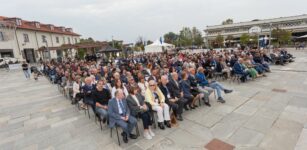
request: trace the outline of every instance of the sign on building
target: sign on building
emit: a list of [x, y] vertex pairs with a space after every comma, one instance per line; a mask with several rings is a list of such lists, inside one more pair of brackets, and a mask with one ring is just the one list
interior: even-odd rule
[[255, 34], [260, 33], [262, 29], [258, 26], [254, 26], [250, 28], [249, 31], [250, 34]]

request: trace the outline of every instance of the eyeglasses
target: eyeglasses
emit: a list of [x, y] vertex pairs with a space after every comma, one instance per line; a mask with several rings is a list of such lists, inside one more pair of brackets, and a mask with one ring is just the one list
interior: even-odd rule
[[156, 85], [149, 85], [153, 87], [154, 86]]

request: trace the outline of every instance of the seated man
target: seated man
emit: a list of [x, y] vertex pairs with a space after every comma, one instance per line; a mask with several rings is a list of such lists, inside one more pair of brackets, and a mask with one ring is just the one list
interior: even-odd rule
[[[92, 93], [95, 89], [95, 85], [92, 84], [92, 78], [90, 77], [86, 77], [85, 80], [85, 86], [84, 84], [81, 88], [84, 98], [83, 96], [83, 103], [92, 107], [93, 109], [95, 104], [92, 98]], [[88, 108], [84, 106], [86, 105], [81, 105], [82, 108], [86, 109]]]
[[211, 106], [209, 100], [209, 98], [210, 94], [215, 90], [211, 89], [213, 88], [207, 87], [198, 86], [198, 82], [195, 75], [196, 75], [196, 71], [195, 68], [190, 68], [189, 70], [189, 74], [190, 73], [188, 78], [190, 82], [192, 87], [194, 86], [192, 85], [194, 85], [199, 93], [203, 94], [202, 97], [202, 98], [204, 101], [205, 105], [209, 106], [210, 108]]
[[103, 123], [105, 123], [108, 117], [108, 112], [107, 114], [108, 106], [108, 102], [111, 97], [110, 91], [104, 88], [104, 82], [103, 80], [99, 80], [97, 84], [96, 88], [92, 94], [93, 99], [94, 101], [95, 107], [95, 111], [99, 114], [102, 119]]
[[134, 127], [136, 126], [137, 122], [136, 118], [130, 115], [130, 111], [126, 101], [124, 98], [125, 97], [124, 94], [123, 90], [119, 89], [115, 91], [115, 98], [111, 99], [108, 103], [109, 124], [109, 127], [112, 128], [116, 125], [120, 126], [123, 130], [124, 131], [121, 135], [123, 136], [123, 140], [126, 144], [128, 141], [128, 134], [131, 139], [136, 139], [137, 137], [138, 136], [131, 133]]
[[247, 77], [249, 74], [245, 69], [243, 65], [244, 60], [242, 58], [238, 58], [240, 59], [234, 64], [233, 68], [234, 74], [241, 75], [240, 81], [241, 80], [243, 82], [245, 82], [247, 79]]
[[205, 76], [203, 72], [204, 72], [204, 71], [203, 67], [199, 67], [197, 72], [196, 77], [198, 81], [199, 85], [203, 87], [206, 86], [210, 87], [216, 90], [217, 92], [218, 98], [218, 102], [225, 103], [225, 100], [222, 98], [221, 91], [222, 90], [227, 94], [232, 92], [232, 90], [227, 89], [220, 84], [219, 82], [215, 81], [210, 82], [210, 83], [207, 81]]
[[160, 90], [161, 90], [165, 98], [165, 102], [171, 107], [176, 117], [179, 121], [181, 121], [184, 119], [182, 118], [183, 104], [184, 104], [182, 99], [179, 99], [175, 97], [171, 97], [173, 96], [170, 91], [168, 86], [167, 86], [169, 82], [168, 79], [168, 75], [163, 75], [161, 78]]
[[258, 52], [256, 52], [254, 57], [254, 61], [257, 63], [261, 64], [265, 69], [266, 72], [270, 72], [270, 68], [267, 62], [265, 62], [263, 56], [262, 57], [263, 53], [262, 55]]
[[[189, 101], [187, 102], [190, 108], [191, 109], [195, 109], [197, 106], [196, 107], [195, 102], [199, 99], [199, 95], [198, 93], [195, 97], [191, 92], [191, 88], [192, 89], [190, 81], [188, 79], [188, 73], [185, 71], [183, 71], [182, 74], [182, 80], [180, 82], [180, 86], [182, 89], [183, 93], [183, 97]], [[188, 110], [185, 106], [184, 108], [187, 110]]]
[[[178, 77], [179, 78], [177, 73], [176, 72], [172, 72], [174, 73], [171, 73], [171, 77], [168, 83], [167, 82], [167, 86], [171, 94], [171, 98], [172, 97], [176, 99], [181, 99], [180, 101], [184, 102], [183, 103], [183, 108], [186, 110], [188, 110], [187, 104], [188, 106], [190, 103], [190, 101], [188, 99], [184, 98], [184, 95], [181, 87], [178, 81]], [[181, 108], [177, 108], [179, 109], [179, 113], [178, 111], [179, 114], [181, 110], [182, 112]]]

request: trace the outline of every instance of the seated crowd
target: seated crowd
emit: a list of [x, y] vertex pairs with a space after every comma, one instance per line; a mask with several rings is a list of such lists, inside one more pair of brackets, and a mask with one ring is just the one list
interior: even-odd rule
[[[188, 53], [170, 54], [162, 53], [133, 56], [129, 56], [129, 58], [118, 60], [117, 63], [98, 63], [94, 61], [73, 60], [69, 60], [62, 62], [51, 61], [42, 63], [43, 71], [52, 83], [58, 84], [64, 88], [73, 98], [72, 104], [80, 103], [81, 107], [85, 109], [91, 108], [101, 119], [103, 123], [108, 123], [109, 127], [120, 126], [123, 130], [122, 135], [124, 142], [128, 142], [128, 137], [135, 140], [138, 136], [131, 133], [137, 122], [137, 118], [142, 119], [144, 131], [143, 135], [147, 139], [152, 139], [155, 135], [152, 129], [154, 114], [157, 116], [158, 127], [163, 130], [166, 128], [171, 128], [171, 119], [172, 115], [179, 121], [183, 120], [182, 114], [184, 110], [187, 111], [196, 109], [202, 100], [210, 108], [209, 96], [216, 91], [217, 101], [221, 103], [226, 102], [222, 95], [222, 91], [227, 94], [233, 91], [216, 81], [207, 78], [213, 78], [218, 73], [226, 79], [234, 75], [239, 75], [242, 82], [244, 82], [251, 78], [256, 78], [261, 76], [265, 76], [265, 73], [270, 71], [269, 63], [273, 60], [261, 50], [217, 51], [211, 50], [205, 53], [186, 54]], [[294, 56], [285, 53], [281, 57], [276, 51], [276, 58], [283, 57], [282, 62]], [[287, 58], [284, 58], [286, 54]]]

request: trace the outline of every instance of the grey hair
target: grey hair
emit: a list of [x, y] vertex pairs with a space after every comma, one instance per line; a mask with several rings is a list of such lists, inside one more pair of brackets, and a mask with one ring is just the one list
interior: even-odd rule
[[117, 89], [115, 92], [115, 96], [118, 96], [119, 93], [124, 91], [121, 89]]

